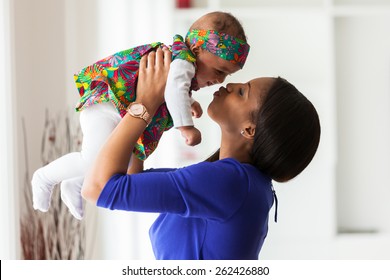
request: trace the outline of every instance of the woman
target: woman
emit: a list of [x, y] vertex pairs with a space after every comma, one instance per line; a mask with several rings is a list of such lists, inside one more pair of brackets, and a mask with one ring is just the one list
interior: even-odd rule
[[150, 236], [156, 259], [257, 259], [268, 230], [268, 215], [274, 201], [272, 180], [284, 182], [294, 178], [309, 164], [318, 147], [320, 135], [320, 126], [318, 116], [314, 107], [296, 88], [281, 78], [258, 78], [244, 84], [228, 84], [226, 88], [222, 87], [214, 94], [214, 98], [208, 108], [208, 114], [221, 128], [221, 148], [208, 161], [177, 169], [159, 169], [131, 175], [126, 174], [131, 153], [136, 142], [148, 123], [148, 118], [154, 114], [163, 102], [163, 93], [170, 60], [168, 50], [164, 49], [151, 54], [141, 60], [140, 71], [137, 89], [138, 112], [128, 112], [117, 127], [100, 152], [91, 170], [85, 180], [82, 193], [85, 198], [101, 207], [131, 211], [156, 212], [161, 213], [150, 229]]

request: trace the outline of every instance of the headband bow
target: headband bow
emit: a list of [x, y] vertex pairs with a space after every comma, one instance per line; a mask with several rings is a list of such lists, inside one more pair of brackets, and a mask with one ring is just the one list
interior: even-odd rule
[[234, 64], [238, 64], [242, 69], [249, 53], [250, 46], [243, 40], [234, 37], [228, 34], [224, 33], [220, 33], [214, 30], [201, 30], [195, 29], [188, 32], [186, 36], [186, 39], [191, 45], [194, 44], [225, 60], [229, 61]]

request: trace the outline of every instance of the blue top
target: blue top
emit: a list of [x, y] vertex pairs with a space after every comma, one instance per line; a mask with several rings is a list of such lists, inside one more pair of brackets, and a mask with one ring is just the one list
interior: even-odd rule
[[257, 259], [268, 230], [268, 216], [274, 200], [271, 179], [249, 164], [244, 164], [230, 158], [212, 162], [203, 162], [179, 169], [152, 169], [135, 175], [115, 174], [106, 184], [97, 202], [97, 206], [113, 209], [132, 211], [151, 212], [161, 213], [150, 229], [150, 236], [155, 257], [160, 259]]

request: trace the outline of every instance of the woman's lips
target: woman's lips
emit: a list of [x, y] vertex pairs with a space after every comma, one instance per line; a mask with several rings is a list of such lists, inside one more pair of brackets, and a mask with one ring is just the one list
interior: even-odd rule
[[222, 92], [221, 91], [226, 88], [223, 87], [223, 86], [219, 88], [218, 91], [217, 91], [212, 95], [217, 96], [221, 96], [222, 94]]

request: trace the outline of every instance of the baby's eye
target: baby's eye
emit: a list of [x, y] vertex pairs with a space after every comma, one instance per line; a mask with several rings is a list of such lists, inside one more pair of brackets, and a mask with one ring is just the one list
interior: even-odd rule
[[242, 88], [239, 89], [239, 94], [240, 96], [244, 96], [244, 89]]
[[216, 69], [216, 71], [215, 71], [217, 75], [221, 76], [225, 74], [223, 71]]

